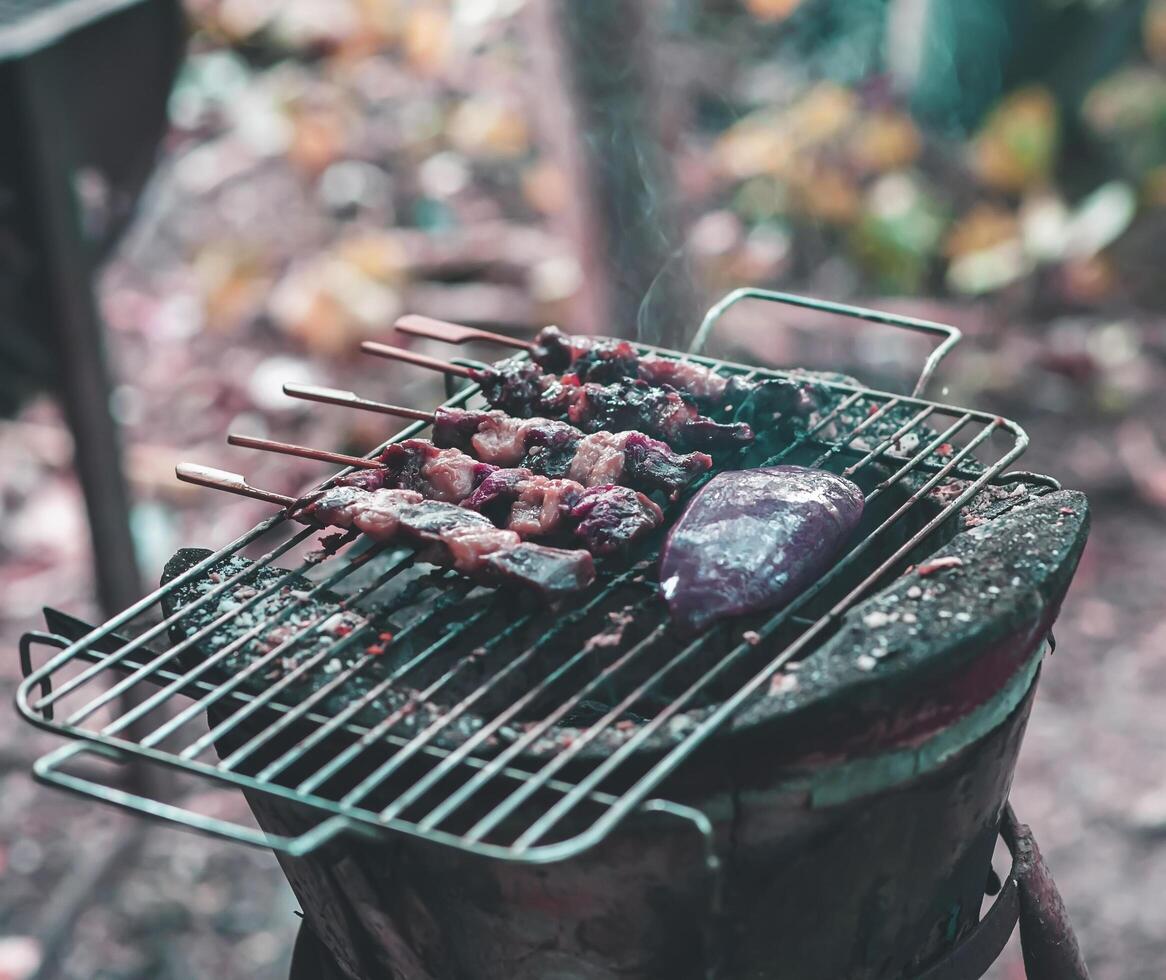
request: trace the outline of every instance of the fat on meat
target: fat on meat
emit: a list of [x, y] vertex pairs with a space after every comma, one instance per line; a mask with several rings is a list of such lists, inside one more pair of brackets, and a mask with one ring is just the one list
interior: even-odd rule
[[578, 444], [568, 472], [568, 477], [588, 487], [619, 483], [625, 469], [625, 448], [631, 432], [613, 433], [606, 430], [586, 435]]

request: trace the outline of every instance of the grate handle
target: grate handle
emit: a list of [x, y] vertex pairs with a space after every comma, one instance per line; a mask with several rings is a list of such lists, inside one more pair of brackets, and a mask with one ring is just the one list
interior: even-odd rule
[[756, 299], [842, 316], [867, 322], [896, 327], [941, 338], [938, 345], [925, 360], [911, 394], [914, 398], [920, 396], [942, 360], [960, 340], [962, 335], [959, 329], [951, 325], [793, 294], [751, 287], [746, 287], [732, 291], [709, 309], [689, 347], [689, 353], [701, 354], [718, 322], [730, 308], [743, 300]]
[[268, 834], [260, 830], [219, 818], [209, 817], [176, 805], [156, 800], [62, 770], [64, 764], [82, 755], [96, 755], [119, 762], [125, 761], [123, 754], [112, 747], [83, 743], [72, 743], [38, 759], [33, 765], [33, 776], [37, 781], [118, 806], [147, 817], [163, 820], [183, 828], [197, 831], [229, 841], [272, 850], [295, 857], [311, 853], [342, 834], [355, 832], [367, 835], [372, 830], [343, 816], [332, 816], [305, 833], [294, 837]]

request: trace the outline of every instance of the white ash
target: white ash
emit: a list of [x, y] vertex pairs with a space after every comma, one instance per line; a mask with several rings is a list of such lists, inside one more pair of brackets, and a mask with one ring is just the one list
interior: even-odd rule
[[780, 671], [771, 676], [769, 691], [770, 696], [778, 696], [790, 693], [798, 689], [799, 683], [798, 678], [793, 674]]

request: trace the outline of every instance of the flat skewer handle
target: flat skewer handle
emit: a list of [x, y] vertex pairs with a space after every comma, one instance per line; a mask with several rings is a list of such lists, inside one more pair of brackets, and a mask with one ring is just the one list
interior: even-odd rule
[[361, 346], [362, 351], [377, 356], [407, 363], [455, 376], [466, 378], [473, 378], [473, 373], [470, 368], [433, 358], [401, 348], [372, 341], [362, 341]]
[[224, 491], [285, 506], [295, 503], [296, 498], [255, 487], [249, 484], [242, 475], [203, 465], [183, 462], [176, 465], [176, 475], [180, 481]]
[[227, 441], [230, 445], [333, 463], [360, 468], [373, 469], [380, 468], [380, 464], [371, 459], [298, 445], [260, 438], [229, 433]]
[[435, 414], [415, 409], [379, 402], [360, 397], [353, 392], [317, 386], [300, 385], [288, 383], [283, 386], [283, 390], [288, 396], [315, 402], [356, 408], [393, 416], [433, 423]]
[[483, 330], [414, 314], [409, 314], [398, 319], [395, 324], [395, 328], [405, 333], [455, 344], [462, 344], [474, 341], [483, 341], [496, 343], [524, 350], [532, 350], [535, 345], [531, 342], [503, 334]]

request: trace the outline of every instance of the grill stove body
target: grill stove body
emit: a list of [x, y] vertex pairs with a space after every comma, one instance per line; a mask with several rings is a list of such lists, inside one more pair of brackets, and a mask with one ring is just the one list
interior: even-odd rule
[[[307, 936], [296, 956], [301, 976], [325, 969], [349, 980], [540, 978], [973, 978], [985, 971], [1020, 916], [1030, 980], [1075, 980], [1086, 973], [1032, 839], [1008, 817], [1008, 789], [1051, 628], [1082, 549], [1088, 525], [1086, 501], [1044, 477], [1003, 472], [1024, 451], [1024, 432], [1002, 418], [922, 400], [917, 393], [959, 334], [945, 326], [756, 290], [741, 290], [712, 309], [696, 339], [701, 345], [724, 312], [743, 298], [793, 304], [942, 337], [912, 397], [875, 392], [839, 376], [787, 375], [709, 361], [721, 369], [810, 383], [824, 400], [813, 423], [738, 465], [799, 461], [852, 475], [868, 499], [864, 528], [834, 569], [782, 611], [719, 625], [691, 642], [672, 636], [655, 593], [652, 546], [629, 565], [601, 569], [600, 586], [559, 610], [531, 609], [437, 575], [406, 579], [411, 559], [355, 544], [285, 571], [275, 561], [311, 536], [274, 518], [218, 553], [186, 553], [160, 591], [95, 630], [77, 630], [55, 616], [51, 633], [26, 636], [18, 706], [30, 721], [73, 740], [35, 765], [38, 779], [185, 826], [275, 850], [304, 908]], [[93, 751], [194, 773], [244, 791], [263, 832], [222, 823], [69, 771], [72, 757]], [[398, 658], [358, 655], [350, 638], [325, 644], [285, 675], [263, 673], [300, 638], [256, 654], [253, 641], [278, 625], [313, 639], [343, 584], [350, 604], [392, 588]], [[994, 847], [1002, 826], [1016, 862], [989, 914], [979, 917]], [[287, 538], [254, 564], [237, 558], [244, 548], [281, 529]], [[183, 726], [206, 714], [211, 730], [191, 739]], [[61, 651], [37, 668], [31, 650], [42, 643]], [[294, 596], [274, 613], [259, 604], [275, 593]], [[138, 693], [119, 714], [117, 696]]]

